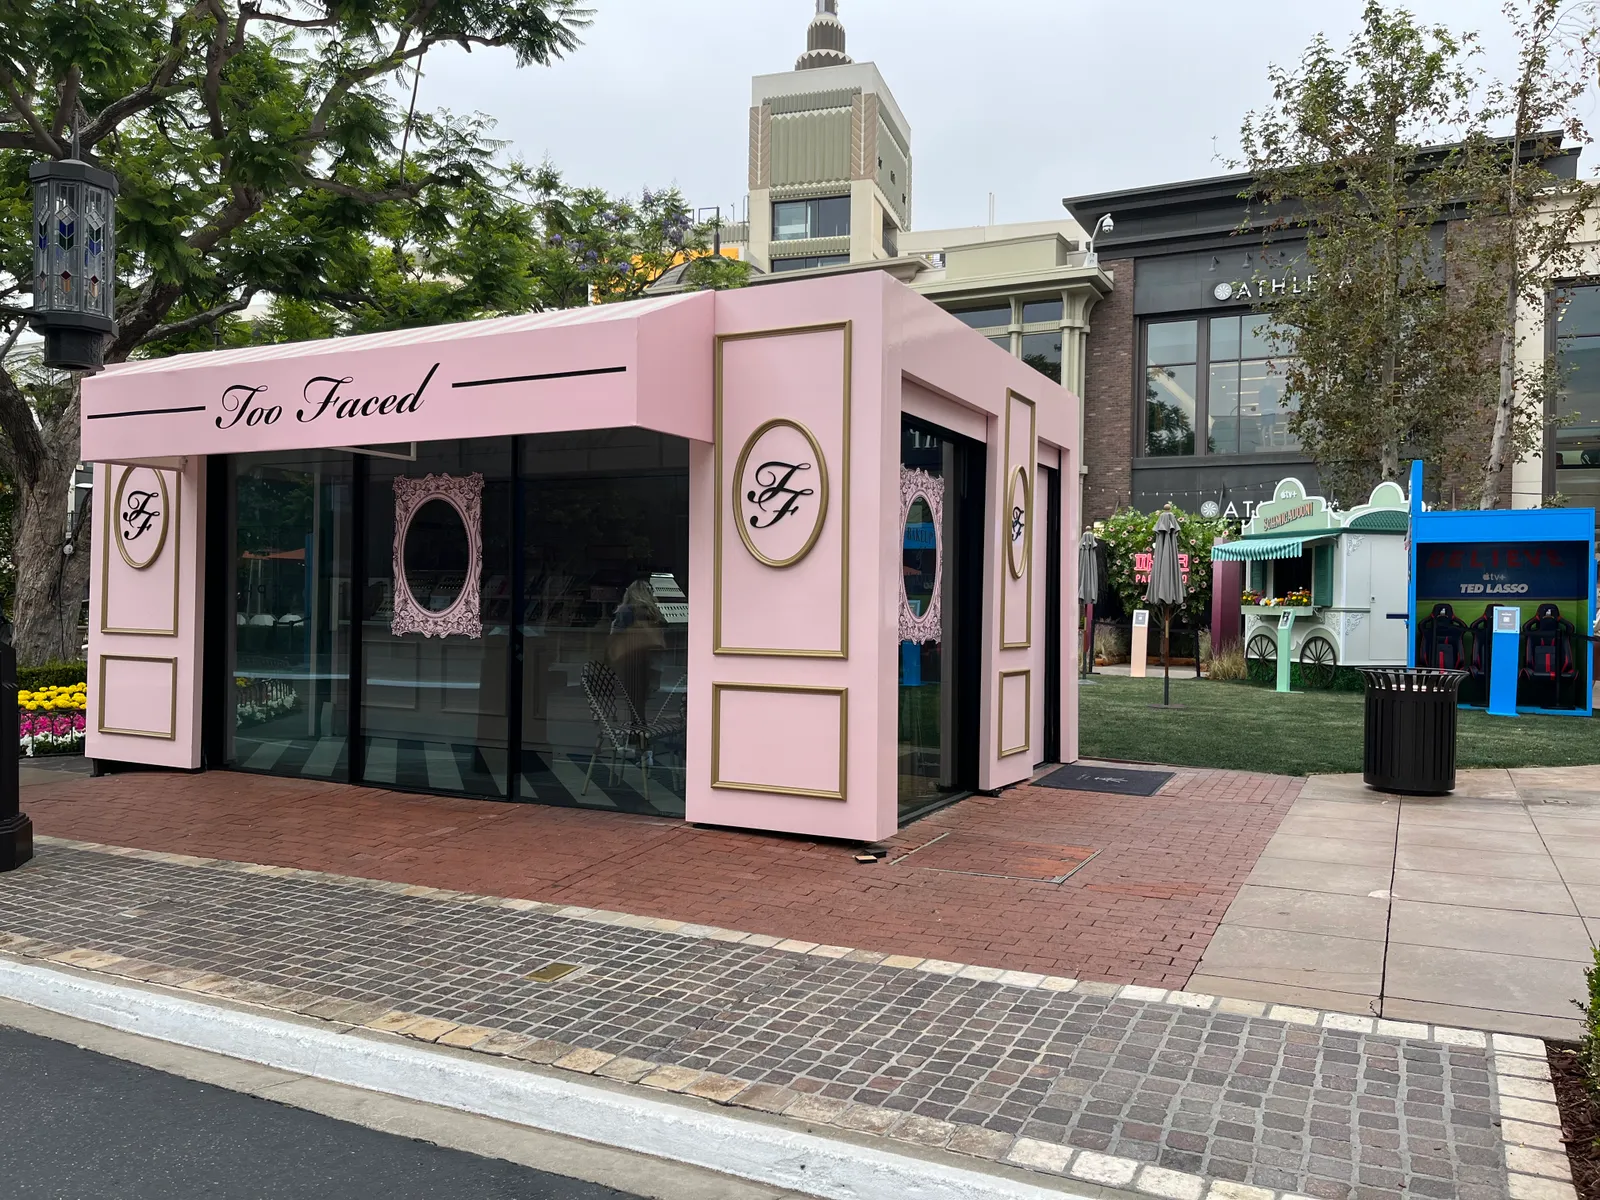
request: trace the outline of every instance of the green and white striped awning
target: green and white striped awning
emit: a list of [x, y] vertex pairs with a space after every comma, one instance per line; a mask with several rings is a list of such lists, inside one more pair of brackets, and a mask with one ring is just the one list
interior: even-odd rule
[[1298, 557], [1302, 554], [1304, 546], [1308, 544], [1333, 540], [1337, 533], [1320, 532], [1301, 536], [1270, 538], [1266, 537], [1246, 538], [1236, 541], [1213, 545], [1211, 558], [1215, 561], [1254, 561]]

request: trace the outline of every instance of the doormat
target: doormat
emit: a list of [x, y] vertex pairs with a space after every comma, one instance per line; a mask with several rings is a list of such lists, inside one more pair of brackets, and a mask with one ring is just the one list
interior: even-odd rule
[[1068, 765], [1063, 767], [1036, 781], [1036, 785], [1062, 789], [1137, 796], [1152, 796], [1169, 780], [1174, 777], [1175, 772], [1128, 769], [1120, 767]]
[[923, 845], [892, 859], [891, 864], [945, 873], [955, 873], [1017, 880], [1061, 883], [1094, 857], [1099, 851], [1088, 848], [994, 839], [956, 831], [942, 834]]

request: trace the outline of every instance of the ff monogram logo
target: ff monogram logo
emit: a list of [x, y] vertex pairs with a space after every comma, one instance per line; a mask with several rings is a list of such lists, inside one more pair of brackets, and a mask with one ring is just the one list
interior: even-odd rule
[[161, 556], [168, 533], [170, 500], [164, 473], [153, 468], [129, 466], [121, 472], [113, 499], [118, 531], [114, 540], [122, 558], [133, 570], [145, 570]]
[[1031, 550], [1031, 530], [1028, 515], [1030, 500], [1027, 471], [1025, 467], [1019, 466], [1013, 471], [1008, 492], [1008, 507], [1010, 511], [1010, 539], [1008, 549], [1008, 565], [1013, 578], [1020, 580], [1025, 575]]
[[[755, 469], [754, 477], [757, 487], [747, 493], [746, 498], [764, 513], [770, 513], [769, 519], [763, 524], [758, 513], [749, 517], [751, 527], [755, 529], [770, 528], [785, 518], [799, 512], [799, 500], [815, 494], [815, 489], [791, 486], [791, 481], [798, 472], [812, 470], [811, 463], [791, 463], [774, 460], [762, 464]], [[775, 503], [778, 507], [769, 510], [769, 505]]]
[[744, 444], [735, 469], [732, 499], [736, 524], [746, 548], [761, 564], [776, 568], [789, 567], [807, 556], [822, 532], [829, 501], [828, 468], [819, 442], [804, 425], [779, 417], [761, 424]]

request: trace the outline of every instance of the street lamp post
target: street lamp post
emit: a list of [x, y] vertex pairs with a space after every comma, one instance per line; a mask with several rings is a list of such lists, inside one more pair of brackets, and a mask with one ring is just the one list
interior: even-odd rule
[[33, 858], [33, 828], [29, 817], [20, 810], [19, 716], [16, 650], [7, 642], [0, 642], [0, 745], [9, 749], [0, 754], [0, 873], [16, 869]]
[[92, 373], [101, 370], [105, 343], [117, 331], [114, 317], [115, 249], [114, 204], [118, 189], [115, 176], [80, 160], [75, 131], [71, 159], [34, 163], [28, 173], [34, 194], [34, 302], [29, 314], [31, 327], [44, 336], [44, 366]]

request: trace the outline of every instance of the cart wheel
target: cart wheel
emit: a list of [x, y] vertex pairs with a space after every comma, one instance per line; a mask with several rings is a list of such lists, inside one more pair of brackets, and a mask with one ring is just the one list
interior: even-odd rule
[[1324, 637], [1309, 637], [1303, 644], [1300, 656], [1300, 677], [1304, 686], [1311, 688], [1326, 688], [1332, 685], [1336, 674], [1337, 664], [1336, 654], [1333, 645]]
[[1274, 635], [1258, 632], [1247, 640], [1246, 647], [1247, 672], [1253, 679], [1270, 683], [1276, 676], [1276, 639]]

